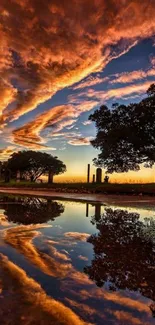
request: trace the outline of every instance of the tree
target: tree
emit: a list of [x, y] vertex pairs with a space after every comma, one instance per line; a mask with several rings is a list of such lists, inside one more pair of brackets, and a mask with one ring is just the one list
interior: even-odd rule
[[[123, 210], [107, 208], [103, 214], [99, 216], [92, 216], [92, 223], [96, 225], [98, 233], [89, 237], [87, 241], [93, 245], [94, 253], [94, 257], [90, 266], [86, 266], [84, 270], [91, 280], [94, 280], [97, 286], [101, 287], [106, 283], [110, 290], [114, 291], [117, 290], [125, 290], [136, 291], [155, 302], [155, 267], [154, 269], [155, 261], [155, 220], [147, 218], [143, 222], [140, 218], [140, 215], [136, 213], [130, 213]], [[151, 310], [155, 310], [155, 304], [153, 309]]]
[[0, 162], [0, 179], [3, 179], [5, 183], [9, 183], [10, 181], [11, 176], [11, 172], [9, 168], [8, 167], [7, 161], [2, 161], [4, 162]]
[[21, 171], [22, 177], [29, 178], [32, 182], [37, 180], [37, 178], [38, 178], [44, 174], [48, 174], [57, 175], [65, 172], [66, 168], [65, 164], [56, 157], [54, 157], [49, 154], [40, 152], [33, 151], [29, 150], [31, 151], [20, 151], [16, 153], [15, 152], [9, 160], [7, 165], [9, 169], [13, 172]]
[[64, 206], [60, 203], [53, 201], [50, 199], [44, 199], [32, 197], [11, 197], [13, 198], [6, 197], [2, 197], [0, 200], [0, 205], [3, 210], [4, 208], [4, 213], [6, 216], [8, 221], [11, 222], [18, 224], [26, 225], [35, 224], [41, 224], [49, 221], [50, 220], [55, 220], [55, 218], [61, 215], [64, 211]]
[[95, 111], [89, 118], [90, 120], [95, 122], [97, 129], [97, 134], [95, 139], [91, 141], [92, 145], [96, 148], [100, 150], [100, 152], [97, 159], [93, 159], [96, 166], [103, 166], [109, 173], [118, 172], [126, 172], [130, 170], [140, 170], [140, 164], [144, 164], [145, 167], [152, 167], [155, 162], [155, 84], [150, 86], [147, 92], [147, 97], [138, 103], [134, 103], [127, 106], [125, 105], [113, 105], [112, 109], [110, 109], [106, 106], [101, 106], [100, 109]]

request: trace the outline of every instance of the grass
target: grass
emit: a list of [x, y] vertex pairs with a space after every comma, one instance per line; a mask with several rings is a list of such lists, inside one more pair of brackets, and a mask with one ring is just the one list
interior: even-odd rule
[[40, 189], [45, 190], [49, 189], [50, 190], [63, 192], [86, 193], [92, 193], [113, 194], [120, 194], [141, 195], [139, 194], [148, 195], [155, 195], [155, 183], [141, 184], [131, 184], [127, 183], [123, 184], [111, 183], [107, 184], [101, 183], [102, 184], [90, 183], [55, 183], [51, 184], [43, 183], [38, 183], [24, 182], [16, 183], [18, 182], [12, 180], [8, 183], [0, 182], [0, 187], [6, 187], [29, 189]]

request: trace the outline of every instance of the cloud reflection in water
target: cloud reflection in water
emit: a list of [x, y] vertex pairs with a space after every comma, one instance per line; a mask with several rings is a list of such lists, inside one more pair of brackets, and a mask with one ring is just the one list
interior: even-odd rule
[[[150, 309], [150, 305], [155, 293], [153, 280], [154, 270], [154, 223], [153, 219], [141, 220], [139, 214], [117, 209], [104, 209], [103, 215], [100, 206], [95, 206], [95, 215], [91, 219], [83, 217], [87, 224], [87, 230], [83, 225], [81, 233], [70, 215], [68, 227], [66, 232], [66, 224], [71, 204], [66, 202], [63, 207], [66, 211], [59, 220], [59, 228], [55, 221], [37, 224], [37, 216], [31, 208], [36, 205], [36, 201], [31, 201], [27, 221], [24, 213], [24, 225], [19, 225], [22, 218], [20, 205], [24, 204], [22, 198], [11, 202], [6, 200], [2, 204], [7, 219], [18, 223], [3, 229], [3, 238], [8, 247], [13, 247], [18, 255], [22, 255], [28, 263], [41, 273], [48, 283], [51, 297], [48, 297], [46, 293], [32, 276], [28, 277], [24, 270], [10, 261], [5, 257], [1, 255], [0, 270], [3, 300], [0, 300], [2, 307], [0, 316], [4, 317], [6, 311], [7, 299], [11, 299], [12, 303], [10, 308], [13, 325], [19, 323], [32, 324], [31, 314], [36, 320], [36, 324], [61, 324], [85, 324], [77, 317], [81, 317], [86, 323], [113, 325], [117, 324], [142, 325], [154, 324]], [[47, 220], [53, 220], [52, 210], [44, 217], [46, 200], [39, 199], [37, 202], [39, 221]], [[58, 207], [58, 212], [54, 211], [54, 218], [59, 215], [61, 204], [56, 201], [51, 201], [50, 206]], [[95, 250], [92, 262], [87, 256], [85, 247]], [[90, 220], [94, 230], [98, 234], [90, 236], [89, 231]], [[80, 213], [85, 213], [85, 204], [80, 207]], [[11, 212], [11, 205], [13, 209], [11, 217], [7, 217], [7, 211]], [[17, 310], [18, 298], [22, 302]], [[5, 290], [10, 294], [4, 296]], [[42, 209], [39, 215], [39, 205]], [[85, 270], [87, 274], [83, 273], [83, 266]], [[58, 301], [52, 298], [53, 294]], [[39, 306], [39, 311], [37, 317], [36, 314]], [[53, 287], [53, 282], [57, 287]], [[16, 312], [12, 312], [13, 308]]]

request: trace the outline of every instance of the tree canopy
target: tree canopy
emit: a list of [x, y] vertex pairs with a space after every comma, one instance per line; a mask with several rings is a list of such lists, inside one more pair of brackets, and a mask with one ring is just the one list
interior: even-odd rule
[[52, 172], [53, 175], [57, 175], [65, 172], [66, 171], [66, 167], [64, 163], [58, 159], [58, 158], [46, 153], [35, 151], [30, 150], [28, 151], [20, 151], [16, 153], [14, 153], [10, 159], [9, 159], [7, 164], [7, 168], [13, 172], [17, 172], [19, 170], [25, 178], [26, 176], [32, 180], [30, 181], [34, 181], [42, 175], [47, 173]]
[[136, 291], [155, 302], [155, 284], [154, 280], [155, 276], [155, 267], [154, 269], [155, 261], [155, 221], [151, 218], [146, 218], [143, 222], [140, 218], [139, 214], [117, 209], [106, 208], [104, 213], [101, 216], [92, 216], [92, 223], [96, 225], [98, 233], [89, 237], [87, 241], [93, 245], [94, 253], [94, 257], [90, 266], [86, 266], [84, 270], [91, 280], [94, 280], [97, 286], [101, 287], [106, 283], [110, 290], [114, 291], [118, 290], [125, 290]]
[[48, 199], [44, 199], [32, 197], [10, 197], [12, 198], [2, 196], [0, 199], [0, 208], [4, 209], [4, 214], [9, 222], [12, 222], [18, 224], [26, 225], [44, 223], [49, 221], [49, 220], [53, 221], [57, 217], [61, 215], [64, 211], [64, 207], [61, 203], [54, 201], [53, 202], [50, 198]]
[[145, 167], [152, 167], [155, 162], [155, 84], [152, 84], [147, 92], [147, 97], [138, 103], [132, 103], [129, 105], [120, 105], [116, 104], [110, 109], [104, 105], [94, 112], [89, 118], [90, 120], [95, 122], [97, 130], [97, 134], [95, 139], [91, 141], [92, 145], [100, 151], [98, 158], [93, 159], [96, 166], [103, 166], [109, 173], [118, 172], [126, 172], [130, 170], [140, 170], [140, 164], [144, 164]]

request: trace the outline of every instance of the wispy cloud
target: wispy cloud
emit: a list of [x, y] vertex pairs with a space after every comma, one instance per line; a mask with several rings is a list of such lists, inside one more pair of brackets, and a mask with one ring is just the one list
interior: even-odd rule
[[82, 146], [80, 145], [85, 146], [90, 145], [90, 141], [92, 140], [92, 137], [83, 137], [79, 138], [81, 137], [78, 138], [77, 137], [70, 139], [68, 142], [68, 144], [75, 146]]
[[90, 76], [83, 81], [79, 83], [73, 87], [73, 90], [83, 89], [85, 88], [89, 88], [105, 82], [111, 84], [124, 84], [131, 83], [136, 81], [143, 80], [150, 77], [155, 77], [155, 68], [154, 70], [155, 62], [155, 57], [153, 56], [150, 57], [150, 62], [152, 67], [147, 69], [148, 70], [136, 70], [129, 72], [128, 71], [120, 73], [110, 75], [106, 77], [103, 77], [103, 78], [98, 75], [96, 76]]
[[90, 120], [86, 121], [88, 120], [85, 121], [81, 123], [85, 126], [92, 124], [92, 121], [88, 121]]
[[[40, 136], [41, 131], [48, 127], [54, 127], [61, 130], [60, 125], [64, 128], [64, 122], [66, 126], [66, 118], [68, 115], [68, 118], [76, 117], [76, 112], [72, 106], [67, 105], [63, 105], [61, 106], [57, 106], [42, 114], [40, 114], [36, 117], [35, 121], [30, 122], [26, 124], [22, 127], [13, 131], [13, 142], [26, 147], [35, 148], [45, 148], [44, 144], [45, 140]], [[58, 122], [59, 124], [60, 122], [59, 127], [58, 126]]]
[[57, 139], [61, 138], [65, 139], [68, 144], [75, 146], [85, 146], [90, 145], [90, 141], [92, 140], [92, 137], [85, 137], [81, 135], [83, 134], [76, 132], [59, 132], [61, 133], [57, 133], [53, 134], [54, 139], [52, 140], [59, 140]]
[[58, 122], [53, 128], [53, 133], [63, 130], [65, 128], [69, 129], [71, 127], [72, 129], [72, 127], [76, 122], [78, 120], [74, 119], [66, 119], [61, 122]]
[[[12, 136], [12, 141], [17, 144], [23, 146], [30, 148], [37, 149], [45, 149], [46, 147], [45, 143], [49, 138], [53, 136], [66, 127], [72, 127], [75, 123], [77, 118], [82, 112], [86, 112], [90, 110], [95, 107], [98, 103], [98, 101], [92, 100], [84, 100], [86, 101], [76, 103], [77, 105], [70, 103], [66, 105], [57, 106], [52, 108], [48, 111], [37, 116], [34, 121], [30, 122], [19, 128], [13, 131]], [[49, 130], [47, 138], [44, 137], [44, 140], [40, 135], [40, 133], [47, 128]], [[85, 142], [81, 140], [81, 144]], [[88, 145], [88, 140], [87, 143]]]
[[97, 76], [91, 76], [86, 79], [86, 80], [79, 83], [73, 87], [73, 90], [83, 89], [85, 88], [94, 86], [105, 82], [109, 80], [109, 78], [107, 77], [101, 78], [103, 77]]
[[88, 261], [88, 258], [86, 256], [80, 255], [78, 257], [79, 259], [84, 261]]
[[96, 100], [98, 100], [101, 105], [110, 99], [116, 99], [132, 96], [138, 95], [145, 94], [147, 90], [150, 85], [150, 81], [145, 81], [145, 82], [137, 84], [132, 84], [122, 87], [113, 88], [103, 91], [99, 91], [92, 89], [90, 89], [86, 92], [80, 93], [77, 95], [77, 98], [83, 97], [87, 99]]
[[[113, 84], [119, 83], [123, 84], [130, 83], [134, 81], [145, 79], [149, 77], [155, 77], [155, 69], [152, 68], [152, 69], [146, 71], [140, 70], [129, 72], [124, 72], [120, 74], [116, 74], [114, 79], [110, 80], [110, 83]], [[152, 59], [152, 65], [153, 63], [153, 57]]]
[[[70, 130], [74, 126], [78, 116], [83, 112], [87, 112], [111, 99], [115, 100], [116, 99], [122, 98], [126, 99], [135, 98], [140, 95], [144, 94], [150, 85], [150, 81], [144, 81], [146, 82], [135, 84], [131, 84], [119, 87], [112, 88], [104, 91], [99, 91], [92, 89], [88, 89], [88, 90], [74, 95], [70, 95], [68, 99], [68, 105], [63, 105], [54, 107], [48, 111], [37, 116], [35, 120], [26, 124], [22, 127], [13, 131], [13, 142], [19, 145], [24, 146], [30, 148], [39, 149], [43, 149], [47, 148], [45, 143], [50, 139], [52, 139], [57, 137], [64, 136], [64, 137], [70, 145], [89, 145], [90, 143], [91, 137], [85, 137], [80, 133], [76, 132], [61, 132], [64, 128], [68, 127]], [[120, 74], [116, 80], [120, 79], [122, 83], [125, 82], [133, 80], [142, 74], [138, 72]], [[41, 137], [41, 133], [46, 129], [48, 130], [46, 137]], [[91, 122], [85, 121], [82, 125], [87, 125]]]
[[152, 56], [150, 59], [152, 65], [155, 69], [155, 56]]
[[66, 237], [67, 237], [80, 241], [86, 241], [89, 236], [90, 238], [90, 234], [86, 233], [74, 232], [67, 232], [63, 235]]

